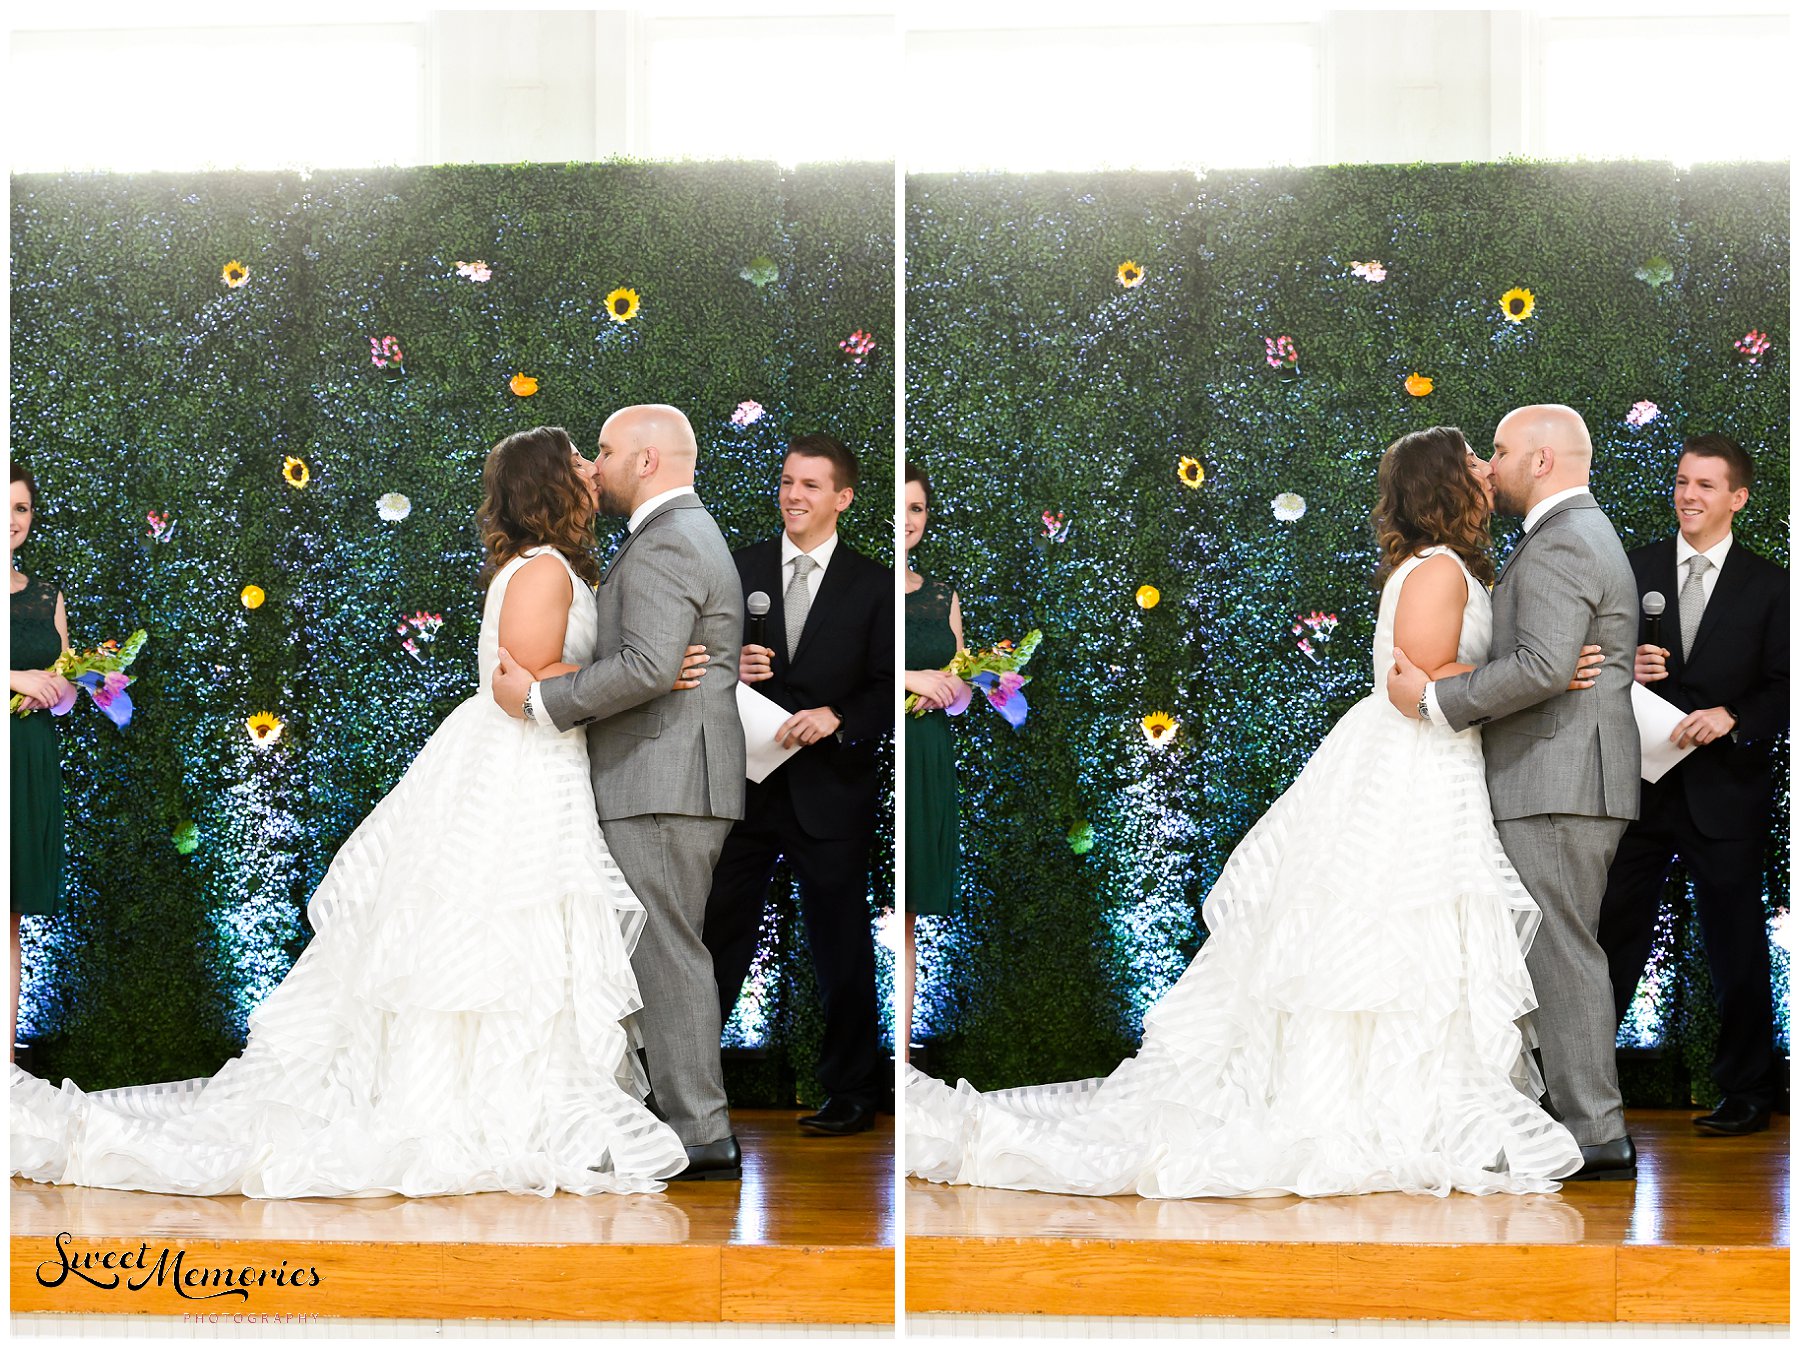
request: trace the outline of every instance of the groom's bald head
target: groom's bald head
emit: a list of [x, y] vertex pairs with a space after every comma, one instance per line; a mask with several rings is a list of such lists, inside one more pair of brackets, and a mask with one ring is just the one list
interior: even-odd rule
[[629, 515], [640, 503], [671, 489], [693, 486], [697, 462], [697, 443], [689, 420], [681, 410], [665, 403], [628, 406], [610, 415], [600, 433], [597, 469], [602, 509], [614, 515]]
[[1496, 428], [1491, 466], [1497, 507], [1521, 517], [1542, 499], [1568, 489], [1588, 485], [1593, 459], [1592, 442], [1582, 417], [1570, 407], [1550, 403], [1521, 407], [1507, 414]]

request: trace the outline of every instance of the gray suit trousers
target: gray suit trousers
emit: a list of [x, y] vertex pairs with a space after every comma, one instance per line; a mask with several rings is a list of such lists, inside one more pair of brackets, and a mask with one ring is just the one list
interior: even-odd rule
[[644, 1005], [640, 1020], [648, 1069], [657, 1107], [684, 1145], [691, 1147], [721, 1140], [731, 1133], [719, 1051], [721, 1025], [712, 961], [701, 937], [712, 872], [733, 822], [729, 819], [656, 813], [601, 821], [601, 829], [615, 862], [646, 910], [646, 923], [631, 961]]
[[1608, 870], [1628, 822], [1620, 818], [1547, 813], [1495, 822], [1503, 848], [1544, 916], [1526, 961], [1539, 1004], [1535, 1020], [1549, 1102], [1580, 1145], [1593, 1145], [1621, 1138], [1626, 1132], [1617, 1079], [1612, 993], [1606, 956], [1596, 937]]

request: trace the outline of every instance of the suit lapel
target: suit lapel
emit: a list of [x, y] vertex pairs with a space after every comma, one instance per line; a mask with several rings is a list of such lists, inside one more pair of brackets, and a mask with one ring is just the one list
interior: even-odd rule
[[630, 531], [618, 547], [603, 572], [600, 584], [604, 586], [610, 576], [633, 544], [652, 523], [671, 511], [700, 505], [698, 496], [684, 495], [666, 502], [648, 515], [635, 531]]
[[1519, 540], [1496, 576], [1495, 589], [1503, 581], [1514, 562], [1537, 535], [1557, 516], [1570, 509], [1592, 506], [1594, 502], [1590, 494], [1585, 493], [1560, 501], [1538, 521], [1536, 525]]
[[1740, 554], [1740, 546], [1734, 543], [1727, 555], [1711, 595], [1708, 599], [1690, 650], [1685, 654], [1684, 661], [1692, 659], [1721, 621], [1719, 615], [1738, 598], [1747, 579], [1747, 564]]

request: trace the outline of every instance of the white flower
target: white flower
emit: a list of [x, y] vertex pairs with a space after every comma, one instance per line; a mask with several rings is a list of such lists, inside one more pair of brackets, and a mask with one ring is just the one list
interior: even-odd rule
[[746, 427], [763, 418], [765, 410], [761, 404], [753, 400], [746, 400], [738, 405], [730, 417], [732, 424], [739, 427]]
[[1275, 518], [1280, 521], [1294, 521], [1299, 519], [1306, 513], [1306, 501], [1301, 495], [1291, 492], [1284, 492], [1272, 499], [1271, 505]]
[[1642, 427], [1657, 419], [1660, 414], [1660, 409], [1654, 402], [1647, 400], [1639, 400], [1627, 413], [1625, 419], [1628, 424], [1634, 427]]
[[1386, 279], [1387, 272], [1382, 263], [1377, 260], [1372, 260], [1366, 263], [1360, 262], [1352, 262], [1352, 274], [1373, 283], [1378, 283]]
[[397, 492], [389, 492], [379, 498], [377, 504], [380, 518], [385, 521], [397, 521], [405, 519], [410, 513], [411, 503], [405, 495]]
[[472, 263], [457, 262], [456, 268], [457, 274], [478, 283], [487, 282], [492, 274], [491, 268], [483, 261], [478, 259]]

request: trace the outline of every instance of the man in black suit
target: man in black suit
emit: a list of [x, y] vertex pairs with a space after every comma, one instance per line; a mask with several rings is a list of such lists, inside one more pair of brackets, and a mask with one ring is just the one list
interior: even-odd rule
[[1755, 469], [1746, 451], [1724, 436], [1708, 434], [1686, 439], [1673, 493], [1680, 534], [1629, 553], [1640, 595], [1659, 591], [1667, 602], [1659, 644], [1637, 647], [1634, 676], [1687, 714], [1670, 736], [1678, 745], [1698, 747], [1656, 784], [1644, 784], [1640, 819], [1628, 829], [1610, 868], [1598, 936], [1607, 954], [1616, 1010], [1622, 1019], [1634, 995], [1651, 948], [1659, 903], [1670, 862], [1678, 854], [1690, 875], [1721, 1022], [1713, 1075], [1724, 1101], [1694, 1123], [1707, 1132], [1739, 1136], [1765, 1129], [1783, 1093], [1787, 1070], [1776, 1053], [1763, 883], [1774, 784], [1768, 747], [1788, 728], [1788, 571], [1733, 542], [1731, 522], [1747, 501]]
[[733, 553], [746, 597], [760, 590], [770, 598], [765, 644], [745, 642], [740, 655], [740, 678], [792, 714], [776, 733], [780, 743], [800, 750], [761, 782], [748, 784], [745, 818], [733, 827], [714, 871], [703, 936], [712, 956], [723, 1016], [729, 1018], [754, 957], [767, 893], [778, 858], [785, 855], [798, 881], [801, 910], [826, 1016], [818, 1075], [830, 1098], [819, 1112], [800, 1118], [801, 1126], [826, 1134], [851, 1134], [870, 1128], [892, 1077], [880, 1044], [873, 937], [868, 902], [870, 856], [878, 806], [876, 746], [894, 728], [894, 573], [851, 549], [836, 536], [838, 517], [853, 501], [859, 470], [855, 455], [829, 435], [804, 435], [791, 440], [778, 491], [784, 533]]

